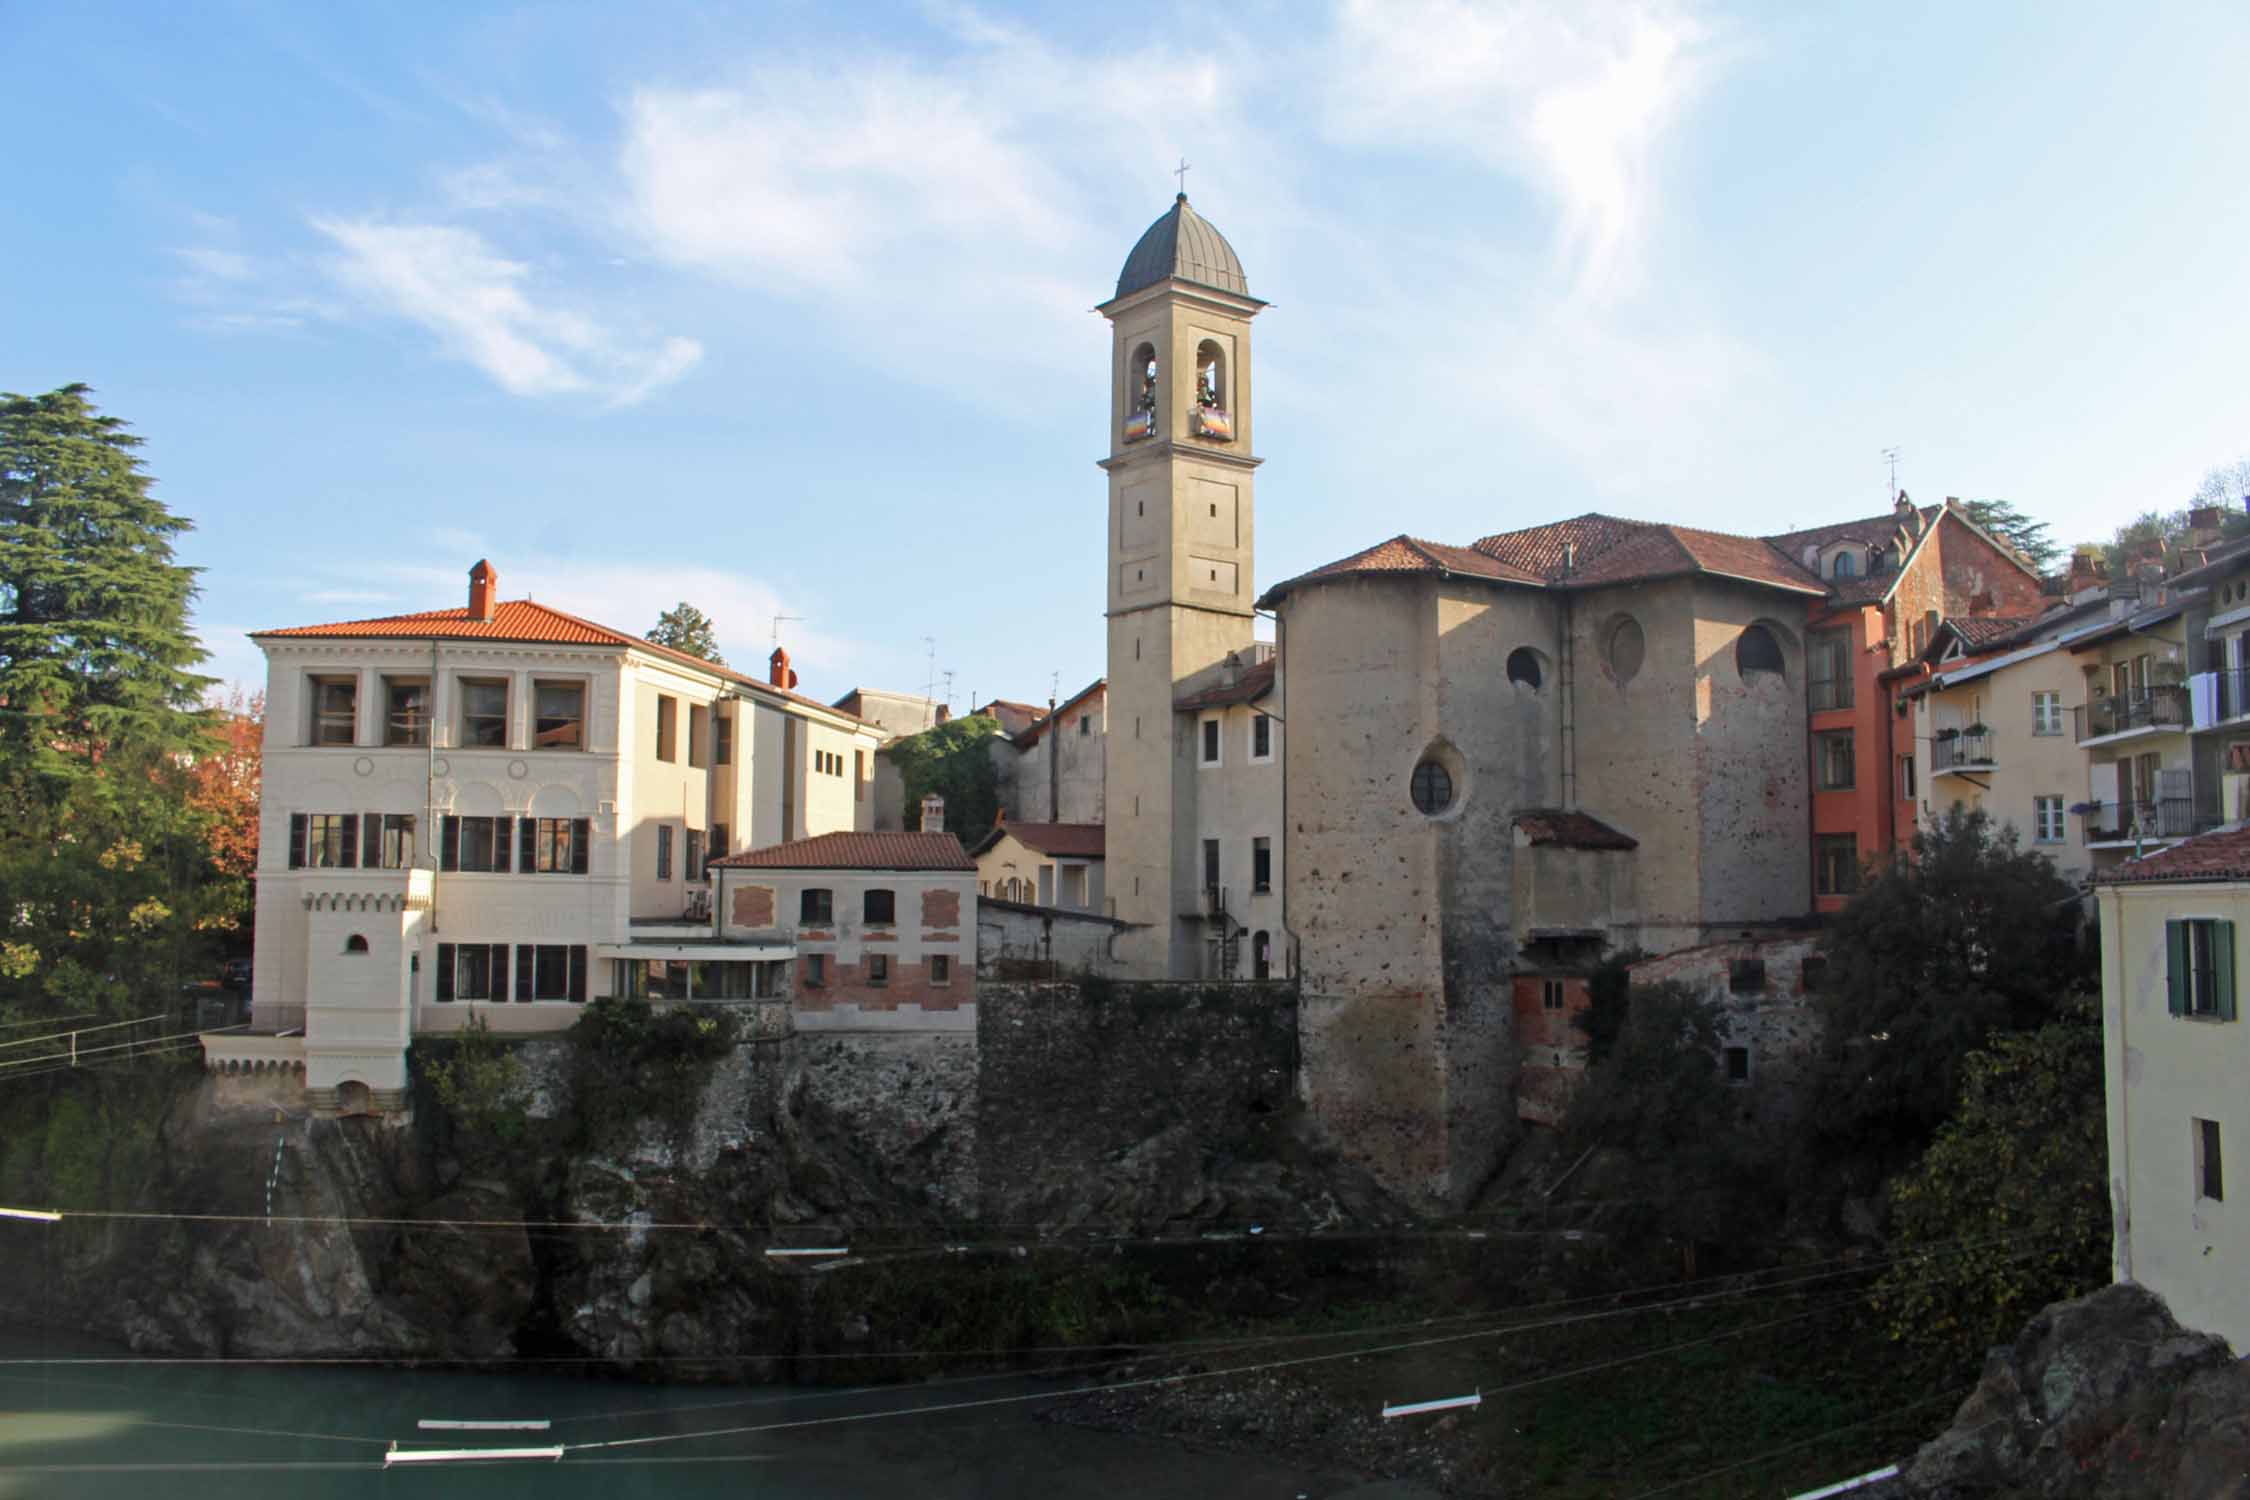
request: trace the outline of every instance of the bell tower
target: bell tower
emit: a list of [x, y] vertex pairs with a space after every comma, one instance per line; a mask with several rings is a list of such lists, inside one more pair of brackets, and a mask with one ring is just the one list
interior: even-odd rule
[[1108, 473], [1108, 697], [1105, 885], [1117, 917], [1140, 925], [1119, 944], [1128, 968], [1140, 978], [1191, 977], [1196, 971], [1199, 905], [1194, 720], [1175, 713], [1174, 702], [1219, 670], [1231, 652], [1248, 652], [1254, 637], [1252, 396], [1250, 322], [1266, 304], [1249, 295], [1240, 262], [1223, 237], [1191, 208], [1184, 191], [1133, 247], [1110, 300], [1099, 307], [1113, 331]]

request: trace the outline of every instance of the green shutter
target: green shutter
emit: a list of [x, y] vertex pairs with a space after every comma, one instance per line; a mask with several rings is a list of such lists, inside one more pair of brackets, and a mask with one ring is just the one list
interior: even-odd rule
[[2236, 1020], [2236, 971], [2234, 925], [2231, 921], [2215, 921], [2212, 925], [2212, 944], [2215, 984], [2216, 1016], [2223, 1021]]
[[2191, 980], [2189, 972], [2189, 945], [2186, 922], [2179, 920], [2166, 920], [2166, 933], [2168, 1008], [2170, 1014], [2178, 1016], [2187, 1014]]

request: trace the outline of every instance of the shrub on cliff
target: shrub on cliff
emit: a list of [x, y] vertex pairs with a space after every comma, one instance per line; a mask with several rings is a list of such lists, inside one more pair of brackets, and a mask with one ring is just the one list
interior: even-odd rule
[[684, 1133], [694, 1114], [708, 1066], [733, 1048], [739, 1032], [734, 1014], [724, 1009], [682, 1006], [655, 1012], [646, 1001], [606, 998], [592, 1002], [569, 1033], [573, 1046], [573, 1095], [581, 1144], [598, 1146], [628, 1131], [644, 1118], [660, 1118], [676, 1134]]
[[464, 1028], [449, 1039], [416, 1041], [427, 1056], [423, 1071], [437, 1100], [459, 1130], [507, 1151], [525, 1142], [529, 1132], [528, 1107], [531, 1089], [526, 1067], [517, 1052], [494, 1036], [482, 1017], [472, 1014]]

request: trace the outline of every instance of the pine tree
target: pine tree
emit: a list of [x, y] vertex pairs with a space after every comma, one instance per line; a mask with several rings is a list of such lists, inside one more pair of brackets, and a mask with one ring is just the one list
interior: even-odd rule
[[110, 1011], [167, 1004], [182, 976], [199, 973], [216, 931], [233, 924], [241, 900], [214, 878], [207, 815], [191, 804], [188, 767], [215, 748], [212, 717], [196, 707], [210, 681], [192, 669], [204, 657], [187, 621], [196, 572], [174, 559], [173, 541], [190, 527], [156, 500], [124, 423], [97, 412], [82, 385], [35, 397], [0, 395], [0, 1012], [51, 1009]]
[[718, 649], [715, 626], [698, 608], [683, 600], [673, 609], [662, 613], [646, 639], [721, 666], [727, 665]]
[[2034, 519], [2004, 499], [1979, 499], [1966, 502], [1966, 510], [1977, 523], [2012, 546], [2042, 573], [2053, 572], [2065, 555], [2061, 546], [2052, 540], [2047, 523]]

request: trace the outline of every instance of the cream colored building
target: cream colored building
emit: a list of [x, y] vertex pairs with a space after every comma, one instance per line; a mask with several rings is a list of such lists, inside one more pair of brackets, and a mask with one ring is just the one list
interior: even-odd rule
[[1105, 864], [1105, 829], [1100, 823], [1004, 822], [987, 832], [969, 851], [976, 864], [978, 894], [991, 899], [1078, 912], [1106, 913]]
[[2250, 1161], [2250, 1037], [2239, 1020], [2243, 946], [2237, 939], [2250, 925], [2250, 829], [2237, 824], [2097, 874], [2101, 929], [2109, 1171], [2113, 1206], [2115, 1275], [2163, 1295], [2181, 1324], [2226, 1336], [2237, 1354], [2250, 1353], [2250, 1203], [2245, 1203], [2244, 1164]]
[[390, 1103], [405, 1085], [404, 1048], [413, 1034], [456, 1030], [474, 1014], [499, 1031], [567, 1028], [586, 999], [622, 992], [650, 961], [699, 962], [716, 999], [756, 993], [755, 964], [786, 961], [787, 948], [715, 948], [704, 865], [715, 853], [872, 824], [867, 772], [880, 732], [859, 719], [794, 692], [785, 652], [763, 682], [528, 600], [501, 601], [495, 571], [478, 563], [465, 608], [257, 633], [269, 661], [252, 1004], [256, 1043], [212, 1038], [205, 1049], [214, 1066], [251, 1061], [302, 1066], [315, 1104]]
[[2218, 822], [2218, 786], [2199, 783], [2195, 772], [2194, 719], [2189, 686], [2186, 632], [2191, 600], [2174, 598], [2072, 638], [2070, 648], [2082, 671], [2082, 708], [2076, 712], [2075, 738], [2088, 757], [2088, 838], [2098, 868], [2112, 865], [2136, 851], [2185, 838]]

